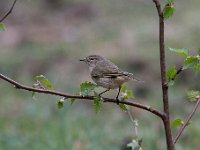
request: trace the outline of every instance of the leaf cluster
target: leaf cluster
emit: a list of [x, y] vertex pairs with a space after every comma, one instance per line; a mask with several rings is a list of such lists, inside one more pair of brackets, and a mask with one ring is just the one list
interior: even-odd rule
[[[200, 50], [198, 50], [198, 54], [194, 56], [195, 55], [190, 55], [189, 53], [189, 49], [183, 48], [178, 49], [176, 48], [169, 48], [169, 50], [179, 55], [184, 57], [184, 61], [182, 66], [181, 71], [184, 70], [189, 69], [193, 69], [193, 70], [198, 72], [199, 70], [200, 72], [200, 58], [199, 53], [200, 55]], [[177, 71], [176, 67], [172, 67], [168, 69], [167, 73], [168, 85], [170, 86], [174, 85], [174, 80], [177, 75], [178, 71]]]
[[192, 101], [197, 101], [197, 100], [200, 96], [200, 91], [192, 90], [191, 91], [187, 91], [187, 94], [188, 100], [194, 102]]

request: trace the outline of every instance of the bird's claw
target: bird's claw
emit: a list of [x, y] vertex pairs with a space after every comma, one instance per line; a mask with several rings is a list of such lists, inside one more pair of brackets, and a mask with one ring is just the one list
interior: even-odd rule
[[100, 95], [102, 94], [98, 94], [98, 96], [100, 100], [101, 101], [105, 102], [104, 98]]
[[117, 99], [116, 97], [116, 102], [118, 106], [120, 101], [118, 98]]

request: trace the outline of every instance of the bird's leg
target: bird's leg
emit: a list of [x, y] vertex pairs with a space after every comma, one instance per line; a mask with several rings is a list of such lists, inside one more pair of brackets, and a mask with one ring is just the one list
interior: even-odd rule
[[108, 89], [104, 91], [100, 93], [99, 92], [99, 96], [100, 96], [105, 93], [109, 91], [111, 89]]
[[117, 95], [116, 99], [118, 106], [119, 104], [119, 98], [118, 98], [121, 90], [121, 86], [119, 86], [118, 94]]

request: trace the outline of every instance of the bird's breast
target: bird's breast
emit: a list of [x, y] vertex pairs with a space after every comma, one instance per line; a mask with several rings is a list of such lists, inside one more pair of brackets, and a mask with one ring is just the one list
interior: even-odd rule
[[101, 78], [93, 76], [92, 78], [95, 83], [99, 86], [109, 89], [114, 89], [118, 88], [124, 83], [127, 81], [126, 79], [122, 77], [110, 78]]

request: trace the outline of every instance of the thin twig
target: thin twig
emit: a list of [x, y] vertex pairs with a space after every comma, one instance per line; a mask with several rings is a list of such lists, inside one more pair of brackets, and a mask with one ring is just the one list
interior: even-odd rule
[[[2, 74], [0, 74], [0, 78], [12, 84], [15, 88], [24, 90], [33, 92], [40, 93], [48, 94], [60, 96], [68, 98], [82, 99], [89, 100], [94, 100], [94, 96], [87, 96], [73, 95], [60, 92], [52, 90], [42, 89], [35, 88], [21, 84], [13, 80]], [[164, 118], [164, 114], [159, 111], [148, 106], [138, 103], [130, 101], [121, 101], [118, 103], [124, 104], [135, 107], [148, 111], [161, 118], [162, 119]], [[114, 99], [102, 97], [102, 98], [104, 102], [116, 103], [118, 102]]]
[[3, 19], [0, 19], [0, 22], [4, 21], [12, 12], [15, 5], [17, 1], [18, 0], [14, 0], [14, 1], [11, 7], [7, 13], [1, 18]]
[[175, 80], [175, 78], [183, 71], [183, 67], [180, 67], [177, 71], [177, 72], [173, 79], [171, 80]]
[[199, 97], [192, 111], [187, 118], [185, 122], [176, 135], [174, 139], [174, 144], [175, 144], [181, 135], [188, 124], [191, 119], [194, 115], [197, 109], [200, 104], [200, 99]]
[[178, 75], [183, 71], [183, 67], [180, 67], [177, 72], [176, 75]]
[[158, 13], [159, 17], [160, 17], [164, 16], [162, 14], [162, 10], [160, 5], [160, 1], [158, 0], [153, 0], [154, 4], [155, 3]]
[[137, 130], [138, 125], [138, 121], [135, 119], [133, 117], [130, 111], [130, 108], [127, 112], [131, 121], [133, 124], [134, 128], [135, 136], [138, 137], [138, 128]]

